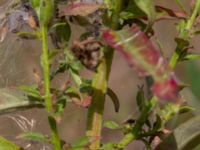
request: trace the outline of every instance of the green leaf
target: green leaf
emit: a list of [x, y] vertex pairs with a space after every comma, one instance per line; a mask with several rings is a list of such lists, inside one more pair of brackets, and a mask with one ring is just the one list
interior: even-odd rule
[[180, 108], [178, 112], [180, 114], [186, 113], [190, 111], [194, 111], [194, 108], [193, 108], [189, 106], [184, 106], [180, 107]]
[[104, 127], [115, 130], [118, 129], [120, 129], [120, 127], [116, 122], [112, 121], [106, 121], [103, 125]]
[[200, 77], [200, 71], [197, 65], [193, 62], [188, 62], [186, 66], [187, 76], [189, 80], [190, 88], [193, 94], [200, 100], [200, 94], [199, 90], [200, 80], [199, 75]]
[[38, 101], [42, 101], [43, 100], [42, 96], [41, 96], [39, 91], [38, 90], [35, 86], [21, 86], [18, 88], [27, 94], [27, 95], [33, 98]]
[[103, 144], [103, 146], [99, 149], [102, 150], [115, 150], [115, 145], [112, 143], [106, 143], [108, 144]]
[[200, 116], [197, 116], [187, 121], [176, 128], [171, 135], [170, 135], [165, 139], [164, 140], [156, 149], [157, 150], [166, 150], [170, 144], [170, 149], [177, 150], [187, 150], [191, 149], [195, 147], [199, 144], [200, 134]]
[[58, 68], [55, 70], [56, 71], [52, 73], [50, 79], [52, 80], [56, 75], [60, 73], [63, 73], [67, 70], [67, 66], [68, 67], [66, 62], [64, 61], [60, 61], [59, 64]]
[[68, 42], [70, 38], [71, 34], [71, 30], [70, 25], [66, 22], [63, 24], [61, 24], [55, 27], [56, 37], [57, 41], [57, 43], [58, 41], [61, 46], [65, 46]]
[[179, 112], [180, 106], [172, 104], [173, 103], [169, 103], [167, 104], [166, 104], [164, 108], [160, 110], [159, 114], [162, 119], [163, 122], [165, 123], [172, 119], [176, 113], [177, 114]]
[[81, 99], [81, 98], [78, 92], [75, 88], [69, 87], [71, 88], [68, 88], [65, 92], [67, 95], [68, 96], [72, 98], [72, 97], [75, 98]]
[[153, 130], [156, 131], [160, 129], [162, 124], [162, 121], [159, 115], [156, 115], [156, 121], [153, 125]]
[[139, 90], [137, 94], [136, 99], [137, 105], [140, 111], [142, 111], [145, 107], [145, 99], [144, 92], [142, 88], [139, 88]]
[[138, 18], [144, 17], [147, 15], [139, 8], [134, 0], [130, 0], [128, 5], [126, 9], [125, 7], [125, 10], [120, 13], [120, 19], [124, 20], [128, 20]]
[[0, 149], [3, 150], [21, 150], [23, 149], [14, 144], [2, 137], [0, 137]]
[[77, 71], [71, 68], [69, 70], [70, 74], [72, 77], [77, 86], [80, 86], [82, 83], [81, 77], [79, 75]]
[[122, 11], [120, 14], [120, 19], [124, 20], [128, 20], [137, 18], [144, 17], [144, 15], [138, 14], [133, 13], [128, 11]]
[[146, 125], [150, 128], [151, 128], [151, 124], [150, 120], [147, 119], [145, 122]]
[[63, 113], [66, 105], [67, 99], [67, 97], [63, 95], [64, 96], [59, 97], [56, 103], [56, 109], [55, 114], [59, 116]]
[[145, 17], [146, 15], [143, 10], [139, 7], [138, 6], [135, 1], [136, 0], [130, 0], [127, 7], [124, 11], [126, 12], [130, 12], [133, 13], [136, 18]]
[[90, 85], [84, 84], [82, 83], [79, 88], [79, 91], [82, 93], [87, 93], [91, 94], [93, 90], [92, 86]]
[[107, 8], [110, 9], [113, 7], [112, 4], [112, 0], [103, 0], [104, 3]]
[[111, 99], [114, 105], [115, 111], [116, 112], [118, 112], [120, 107], [120, 105], [118, 97], [114, 92], [112, 89], [108, 88], [107, 90], [107, 94]]
[[82, 67], [82, 65], [80, 61], [76, 59], [73, 61], [74, 62], [70, 64], [70, 69], [71, 67], [74, 71], [78, 72]]
[[62, 51], [57, 50], [53, 50], [49, 52], [49, 60], [53, 59], [53, 58], [57, 55]]
[[199, 60], [200, 59], [200, 55], [194, 54], [187, 54], [183, 59], [188, 61], [195, 60]]
[[150, 22], [153, 22], [155, 20], [156, 16], [155, 8], [152, 0], [134, 0], [138, 7], [145, 12], [148, 17]]
[[4, 89], [0, 89], [0, 114], [6, 113], [14, 111], [17, 111], [22, 109], [26, 109], [34, 107], [43, 107], [43, 104], [38, 102], [39, 101], [34, 101], [30, 100], [26, 94], [21, 91], [13, 89], [3, 88]]
[[70, 64], [75, 60], [75, 56], [74, 55], [69, 49], [65, 48], [64, 51], [66, 57], [65, 60], [68, 64]]
[[40, 133], [31, 132], [28, 132], [24, 133], [18, 136], [20, 138], [26, 139], [26, 140], [39, 142], [44, 143], [48, 143], [49, 141], [49, 139], [47, 137]]
[[[88, 145], [89, 143], [90, 138], [85, 136], [86, 137], [83, 137], [79, 139], [72, 144], [72, 148], [78, 148], [84, 147]], [[74, 150], [75, 149], [73, 149], [73, 150]]]
[[35, 32], [34, 33], [30, 32], [20, 32], [16, 34], [21, 38], [26, 39], [35, 39], [39, 38], [39, 33]]
[[31, 0], [31, 4], [33, 8], [38, 8], [40, 4], [40, 0]]

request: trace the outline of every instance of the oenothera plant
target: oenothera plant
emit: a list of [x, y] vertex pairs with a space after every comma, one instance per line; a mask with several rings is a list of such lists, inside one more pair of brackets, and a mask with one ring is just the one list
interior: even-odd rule
[[[132, 142], [136, 140], [140, 140], [145, 144], [147, 149], [168, 149], [169, 144], [175, 148], [172, 149], [191, 149], [200, 143], [196, 141], [200, 134], [199, 124], [200, 120], [198, 116], [179, 126], [173, 130], [167, 130], [166, 125], [175, 115], [187, 112], [193, 110], [186, 103], [179, 93], [185, 86], [178, 81], [178, 78], [174, 72], [177, 63], [190, 60], [199, 59], [199, 56], [190, 52], [191, 47], [190, 42], [191, 38], [199, 34], [199, 20], [200, 0], [191, 1], [191, 12], [187, 13], [180, 0], [175, 0], [176, 4], [180, 11], [175, 11], [169, 8], [162, 6], [155, 5], [152, 0], [105, 0], [101, 2], [89, 2], [74, 0], [15, 0], [9, 5], [7, 14], [3, 18], [3, 22], [0, 27], [1, 35], [1, 42], [3, 42], [7, 32], [15, 32], [19, 37], [27, 40], [34, 39], [42, 43], [41, 52], [41, 62], [42, 76], [39, 75], [38, 70], [34, 70], [35, 85], [29, 86], [21, 86], [15, 89], [0, 89], [1, 98], [0, 113], [6, 113], [24, 108], [40, 107], [45, 109], [48, 115], [48, 120], [51, 133], [49, 136], [33, 132], [27, 132], [17, 137], [27, 140], [50, 144], [56, 150], [66, 149], [67, 150], [122, 150]], [[137, 103], [140, 114], [138, 118], [130, 119], [121, 124], [111, 121], [104, 121], [103, 116], [105, 100], [107, 94], [113, 102], [116, 113], [120, 108], [120, 100], [115, 92], [107, 86], [112, 66], [113, 52], [119, 53], [126, 60], [128, 65], [142, 78], [146, 78], [148, 90], [148, 95], [144, 93], [143, 85], [139, 86], [136, 98]], [[67, 103], [73, 103], [79, 107], [84, 107], [88, 109], [87, 122], [87, 128], [84, 137], [74, 143], [68, 144], [59, 137], [57, 125], [62, 117]], [[152, 40], [154, 33], [153, 27], [158, 21], [176, 19], [178, 35], [175, 39], [177, 45], [170, 60], [166, 59], [164, 53]], [[101, 143], [103, 137], [101, 133], [103, 127], [115, 130], [120, 130], [124, 135], [118, 143]], [[84, 28], [84, 32], [77, 40], [69, 41], [71, 36], [71, 26], [76, 24]], [[71, 79], [56, 89], [52, 84], [58, 74], [68, 74]], [[0, 149], [24, 149], [0, 137]], [[84, 78], [79, 74], [83, 66], [94, 74], [90, 80]], [[22, 24], [26, 24], [29, 28], [28, 32], [18, 25], [13, 27], [13, 21]], [[15, 19], [11, 16], [17, 14]], [[19, 15], [21, 19], [17, 18]]]

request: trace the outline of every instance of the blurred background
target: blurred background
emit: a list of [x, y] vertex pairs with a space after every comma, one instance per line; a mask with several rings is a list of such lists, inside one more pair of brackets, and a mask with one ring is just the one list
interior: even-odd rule
[[[0, 44], [0, 88], [22, 85], [30, 85], [34, 82], [33, 77], [33, 69], [37, 69], [40, 70], [40, 43], [33, 40], [24, 40], [20, 39], [15, 35], [9, 32], [4, 42]], [[112, 68], [109, 85], [119, 97], [120, 101], [120, 112], [115, 113], [113, 105], [109, 98], [106, 99], [104, 118], [106, 120], [112, 120], [120, 124], [130, 118], [137, 118], [139, 112], [137, 107], [135, 99], [138, 88], [138, 85], [142, 85], [145, 84], [144, 79], [138, 77], [134, 70], [130, 69], [124, 59], [117, 53], [115, 53]], [[20, 128], [14, 120], [13, 117], [18, 118], [16, 117], [23, 116], [30, 122], [35, 122], [29, 126], [27, 130], [41, 132], [45, 134], [49, 134], [47, 116], [44, 110], [40, 109], [31, 109], [29, 110], [3, 115], [0, 116], [0, 135], [25, 145], [31, 150], [41, 149], [43, 146], [32, 143], [22, 143], [14, 138], [25, 130]], [[199, 114], [200, 110], [200, 65], [199, 61], [194, 61], [192, 62], [183, 62], [177, 65], [176, 72], [177, 79], [183, 83], [187, 84], [190, 86], [183, 90], [181, 94], [188, 103], [190, 105], [196, 109], [192, 113], [188, 113], [176, 120], [171, 126], [174, 126], [181, 122], [185, 121], [195, 114]], [[86, 127], [87, 109], [79, 108], [71, 104], [69, 104], [66, 109], [64, 114], [63, 119], [59, 125], [59, 130], [61, 138], [67, 142], [71, 143], [79, 137], [84, 136]], [[159, 21], [154, 25], [155, 35], [152, 39], [156, 45], [158, 39], [162, 45], [165, 58], [169, 60], [176, 46], [174, 39], [177, 35], [176, 26], [177, 21], [173, 20], [169, 20], [165, 21]], [[120, 132], [104, 129], [103, 130], [103, 142], [105, 143], [110, 141], [117, 142], [122, 136]], [[155, 3], [175, 10], [179, 10], [174, 0], [157, 0]], [[145, 150], [145, 146], [138, 141], [136, 141], [129, 145], [125, 150]], [[194, 52], [200, 54], [200, 47], [199, 42], [200, 38], [197, 36], [192, 41], [192, 45], [194, 48]], [[79, 26], [72, 26], [72, 40], [77, 38], [82, 30]], [[5, 6], [9, 1], [5, 0], [0, 0], [0, 15], [4, 12]], [[189, 7], [190, 0], [182, 0], [181, 0], [189, 13]], [[85, 70], [81, 73], [86, 77], [90, 77], [91, 73]], [[51, 149], [48, 145], [45, 149]], [[62, 82], [58, 78], [57, 82]]]

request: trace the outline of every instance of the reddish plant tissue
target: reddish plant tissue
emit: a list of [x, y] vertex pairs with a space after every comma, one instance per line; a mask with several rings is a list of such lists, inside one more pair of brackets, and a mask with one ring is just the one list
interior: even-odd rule
[[100, 8], [101, 5], [96, 3], [95, 3], [80, 2], [76, 3], [72, 3], [66, 7], [62, 8], [59, 9], [59, 15], [61, 16], [65, 15], [63, 16], [87, 16], [92, 13], [96, 11]]
[[124, 57], [129, 64], [131, 66], [137, 71], [138, 75], [143, 77], [149, 75], [153, 76], [154, 82], [154, 83], [152, 87], [152, 91], [156, 97], [161, 100], [165, 100], [169, 101], [176, 102], [176, 101], [178, 97], [178, 85], [175, 79], [174, 78], [173, 73], [164, 59], [161, 55], [159, 51], [154, 47], [152, 43], [149, 39], [137, 26], [132, 26], [134, 27], [124, 29], [120, 31], [115, 32], [117, 31], [108, 30], [104, 31], [102, 36], [105, 42], [106, 43], [111, 47], [115, 49], [124, 56]]

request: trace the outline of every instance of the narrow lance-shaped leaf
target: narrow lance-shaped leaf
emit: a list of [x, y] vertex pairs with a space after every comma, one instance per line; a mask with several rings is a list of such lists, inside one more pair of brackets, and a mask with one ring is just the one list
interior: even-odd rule
[[122, 54], [130, 66], [134, 67], [137, 72], [140, 76], [145, 76], [150, 75], [154, 78], [154, 83], [152, 87], [152, 90], [155, 96], [156, 96], [160, 99], [173, 101], [177, 100], [178, 94], [178, 88], [177, 83], [173, 77], [173, 73], [164, 59], [161, 55], [159, 51], [154, 47], [152, 43], [149, 39], [137, 26], [134, 26], [130, 28], [126, 28], [122, 30], [117, 32], [110, 30], [104, 31], [103, 35], [103, 38], [108, 45], [115, 49]]
[[77, 3], [73, 3], [69, 5], [66, 7], [60, 7], [59, 12], [60, 16], [79, 16], [77, 15], [82, 16], [87, 16], [92, 13], [96, 11], [100, 8], [101, 5], [94, 3], [83, 2], [79, 2]]
[[0, 137], [0, 149], [3, 150], [23, 150], [21, 148], [14, 144], [9, 141], [8, 141], [2, 137]]
[[155, 6], [157, 13], [156, 18], [157, 20], [164, 19], [175, 19], [173, 18], [181, 19], [185, 19], [187, 18], [187, 14], [185, 12], [181, 12], [173, 10], [172, 9], [161, 6]]
[[136, 100], [139, 110], [142, 111], [145, 107], [146, 103], [145, 105], [145, 99], [143, 87], [139, 87], [139, 91], [137, 93]]
[[115, 130], [113, 129], [120, 129], [119, 123], [118, 125], [116, 122], [112, 121], [106, 121], [103, 126], [107, 128]]
[[156, 14], [154, 5], [152, 0], [134, 0], [136, 4], [137, 4], [139, 8], [143, 10], [147, 15], [150, 21], [150, 22], [154, 21]]
[[32, 132], [26, 132], [24, 133], [19, 135], [18, 138], [20, 138], [31, 141], [39, 142], [44, 143], [48, 143], [49, 141], [49, 139], [44, 135], [40, 133]]
[[83, 137], [79, 139], [72, 144], [72, 148], [70, 148], [74, 150], [75, 148], [79, 149], [83, 148], [89, 144], [89, 142], [90, 142], [88, 137]]
[[13, 89], [3, 88], [4, 89], [0, 89], [0, 114], [8, 113], [9, 112], [18, 111], [22, 109], [26, 109], [32, 107], [41, 107], [44, 105], [38, 101], [34, 101], [30, 100], [26, 94], [21, 91]]
[[107, 94], [111, 99], [114, 105], [115, 111], [116, 112], [118, 112], [120, 107], [120, 105], [118, 97], [112, 89], [108, 88], [107, 90]]

